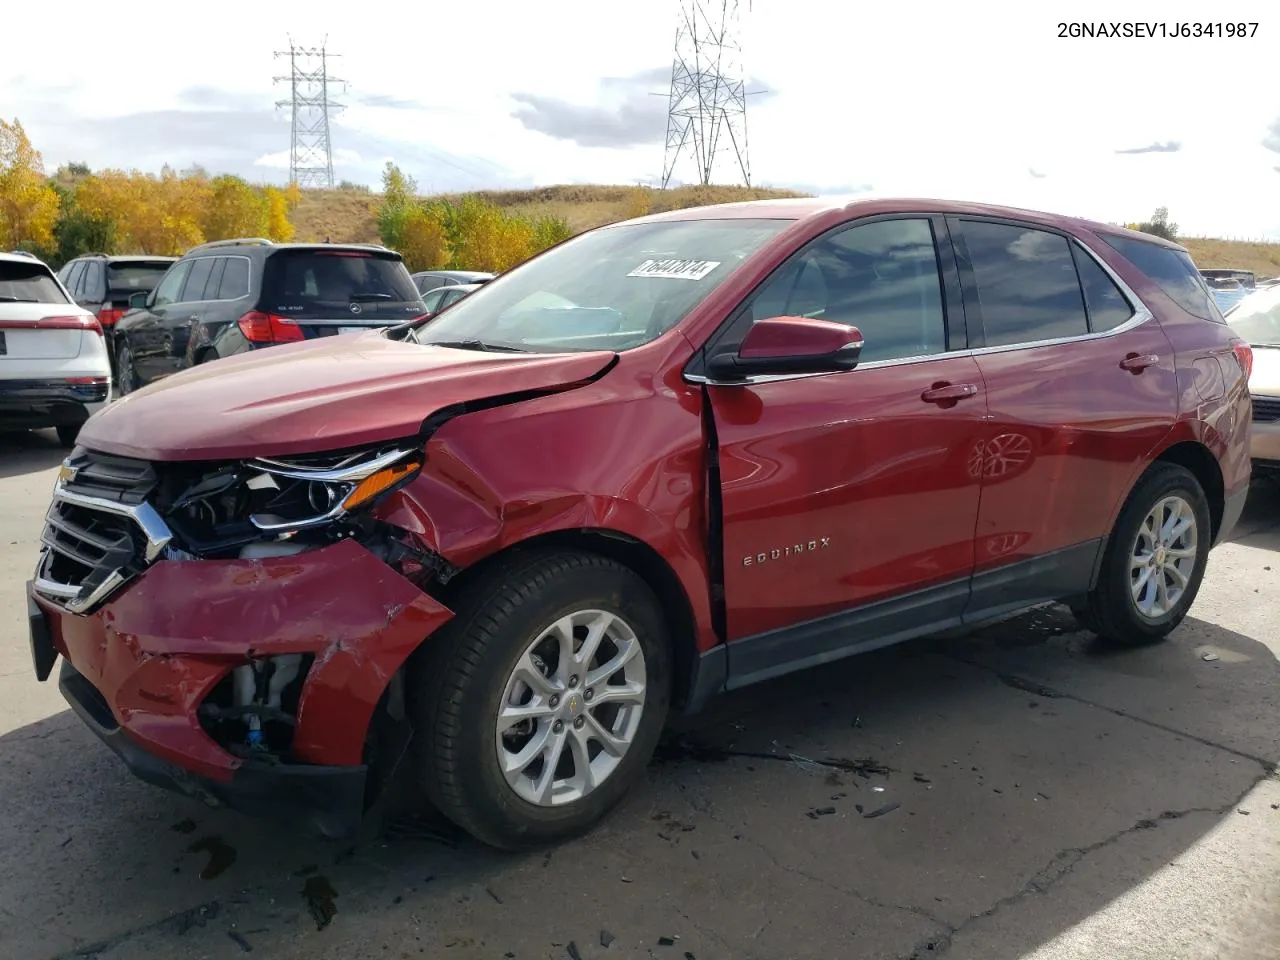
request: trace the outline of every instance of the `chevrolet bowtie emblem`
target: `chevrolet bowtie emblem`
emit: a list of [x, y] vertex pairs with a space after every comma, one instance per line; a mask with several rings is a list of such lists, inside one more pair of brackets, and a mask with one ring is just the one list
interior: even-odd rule
[[57, 479], [60, 484], [65, 484], [74, 482], [78, 473], [78, 469], [65, 460], [60, 466]]

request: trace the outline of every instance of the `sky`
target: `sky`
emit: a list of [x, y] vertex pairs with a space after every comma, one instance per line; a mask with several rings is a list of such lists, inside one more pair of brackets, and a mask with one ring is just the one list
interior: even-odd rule
[[[164, 164], [240, 174], [256, 182], [284, 182], [288, 176], [289, 113], [275, 102], [287, 97], [287, 58], [272, 56], [290, 44], [328, 44], [333, 98], [346, 106], [331, 119], [335, 177], [377, 187], [385, 162], [394, 161], [428, 193], [571, 183], [657, 183], [662, 175], [667, 103], [679, 0], [471, 0], [463, 5], [391, 3], [368, 6], [328, 0], [227, 0], [188, 7], [143, 0], [106, 8], [80, 0], [64, 0], [53, 23], [40, 5], [14, 3], [4, 16], [6, 37], [32, 36], [34, 43], [5, 43], [0, 63], [0, 116], [21, 119], [50, 170], [65, 162], [156, 171]], [[1231, 0], [1232, 21], [1258, 22], [1256, 35], [1240, 38], [1059, 37], [1060, 23], [1200, 23], [1215, 10], [1199, 0], [1074, 0], [1069, 4], [909, 2], [866, 4], [835, 0], [744, 1], [741, 34], [748, 97], [748, 155], [753, 184], [828, 194], [937, 197], [1009, 204], [1115, 222], [1140, 221], [1164, 205], [1183, 234], [1280, 239], [1280, 16], [1271, 0]], [[740, 175], [725, 155], [714, 180], [733, 183]], [[676, 181], [697, 179], [691, 160], [676, 166]]]

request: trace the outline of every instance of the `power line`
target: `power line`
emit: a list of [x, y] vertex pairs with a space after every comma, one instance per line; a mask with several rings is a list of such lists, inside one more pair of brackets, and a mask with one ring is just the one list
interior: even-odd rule
[[679, 162], [691, 154], [701, 185], [710, 185], [719, 158], [725, 156], [747, 187], [751, 185], [747, 138], [745, 81], [740, 34], [739, 0], [679, 0], [679, 13], [670, 86], [662, 188], [666, 189]]
[[327, 40], [318, 47], [305, 47], [295, 44], [290, 37], [289, 50], [275, 52], [274, 57], [289, 57], [290, 75], [273, 77], [274, 82], [290, 83], [290, 98], [278, 101], [276, 107], [291, 107], [290, 182], [302, 187], [334, 187], [334, 179], [329, 116], [345, 106], [330, 99], [329, 84], [345, 82], [328, 74], [328, 59], [339, 55], [326, 53]]

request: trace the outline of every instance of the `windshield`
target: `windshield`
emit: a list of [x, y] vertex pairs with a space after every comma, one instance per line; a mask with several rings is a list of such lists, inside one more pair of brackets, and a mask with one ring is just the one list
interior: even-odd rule
[[484, 346], [540, 352], [624, 350], [643, 345], [675, 326], [743, 261], [789, 225], [788, 220], [728, 219], [628, 223], [584, 234], [491, 281], [415, 331], [416, 342]]
[[264, 273], [262, 303], [270, 310], [291, 317], [314, 317], [388, 313], [403, 315], [405, 304], [420, 304], [421, 297], [400, 258], [366, 251], [338, 248], [332, 249], [283, 249], [268, 257]]
[[171, 265], [167, 260], [154, 262], [136, 262], [108, 264], [106, 273], [108, 290], [112, 292], [128, 293], [152, 290]]
[[1227, 322], [1237, 335], [1252, 345], [1267, 346], [1280, 346], [1280, 286], [1258, 291], [1243, 299], [1226, 317]]

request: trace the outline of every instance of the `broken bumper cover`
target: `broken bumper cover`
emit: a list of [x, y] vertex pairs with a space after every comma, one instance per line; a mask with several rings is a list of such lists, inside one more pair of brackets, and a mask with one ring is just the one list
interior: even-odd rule
[[[239, 810], [306, 821], [326, 836], [348, 837], [365, 810], [365, 734], [387, 683], [415, 648], [453, 614], [352, 540], [300, 554], [261, 560], [160, 561], [93, 614], [75, 615], [27, 589], [32, 655], [37, 677], [46, 678], [58, 653], [66, 660], [58, 685], [77, 713], [142, 779]], [[289, 762], [253, 762], [234, 755], [207, 735], [196, 711], [226, 674], [249, 659], [305, 652], [315, 657], [302, 689]]]
[[59, 675], [59, 688], [79, 718], [143, 781], [190, 796], [214, 807], [223, 806], [253, 816], [301, 825], [304, 829], [334, 840], [352, 839], [358, 834], [363, 817], [366, 770], [365, 766], [347, 767], [258, 763], [245, 761], [224, 781], [199, 776], [148, 751], [121, 729], [101, 693], [65, 659]]

